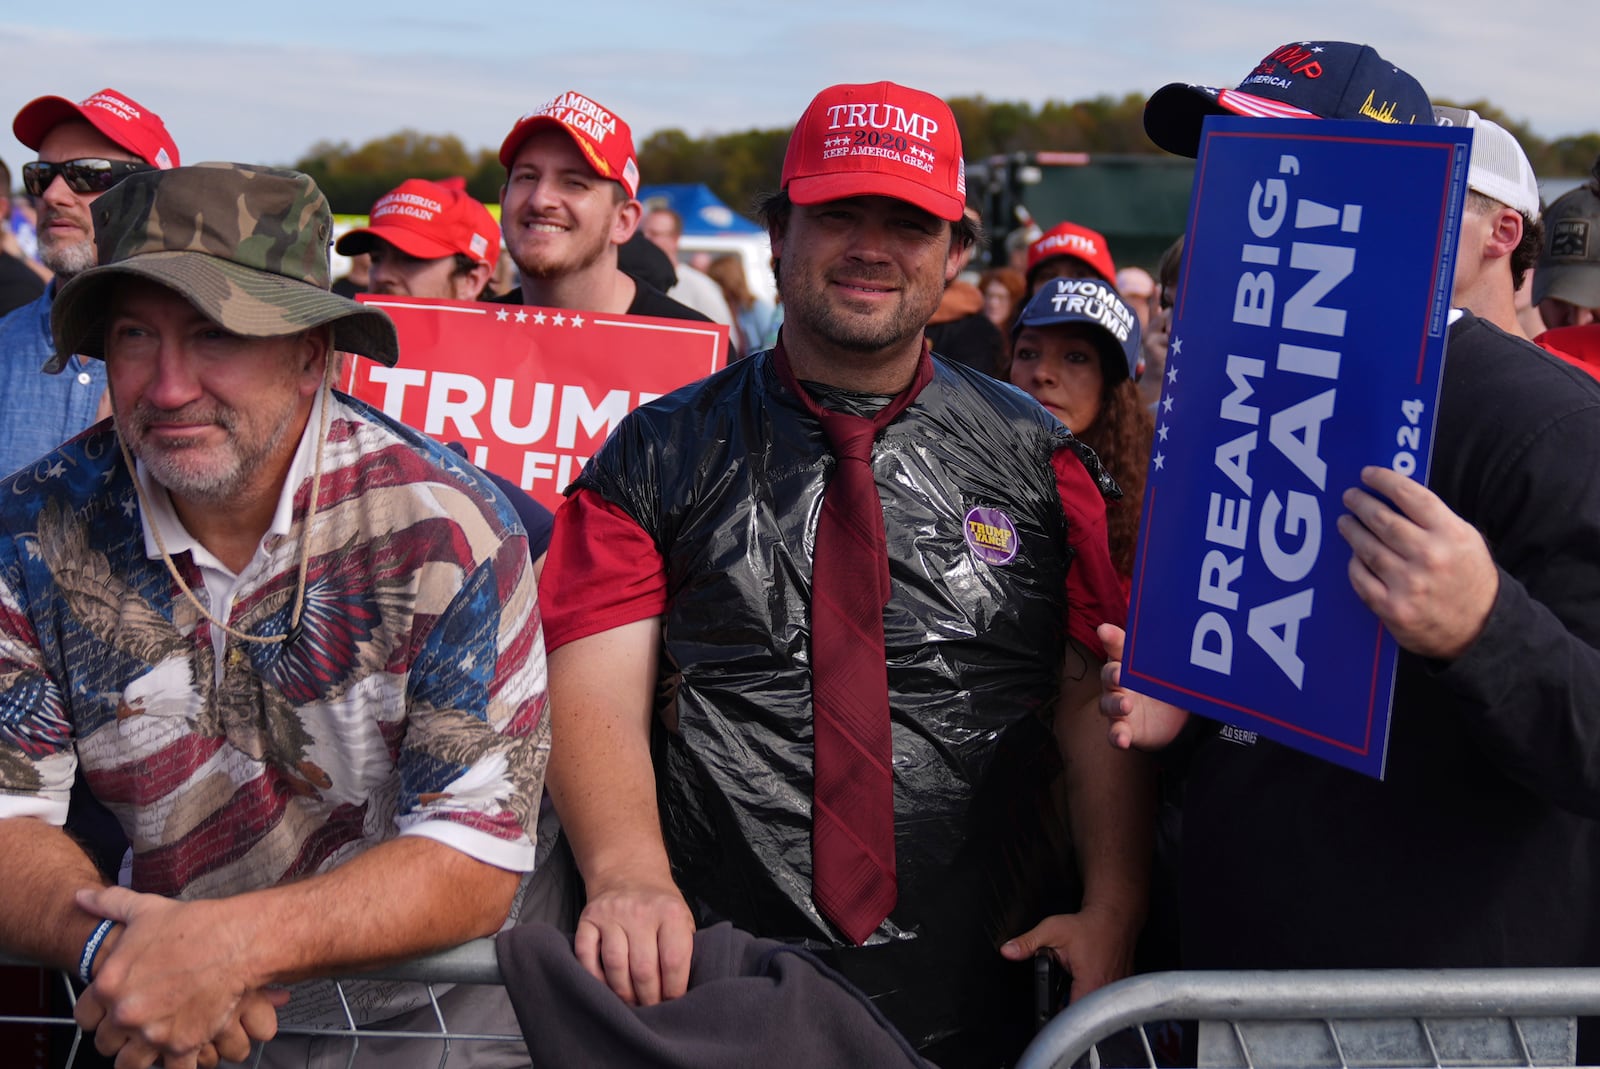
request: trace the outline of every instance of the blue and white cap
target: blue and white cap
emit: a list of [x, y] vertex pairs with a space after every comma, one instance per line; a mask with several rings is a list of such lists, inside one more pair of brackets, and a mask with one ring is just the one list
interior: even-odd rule
[[1056, 278], [1047, 281], [1027, 303], [1012, 328], [1013, 342], [1024, 329], [1085, 324], [1099, 329], [1097, 337], [1107, 379], [1114, 384], [1124, 377], [1136, 377], [1141, 355], [1141, 328], [1137, 316], [1109, 283], [1095, 278]]

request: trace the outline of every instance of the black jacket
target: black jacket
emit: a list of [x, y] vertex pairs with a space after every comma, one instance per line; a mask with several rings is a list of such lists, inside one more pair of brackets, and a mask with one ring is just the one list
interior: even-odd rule
[[1259, 739], [1252, 746], [1212, 733], [1195, 750], [1185, 810], [1182, 877], [1184, 965], [1191, 968], [1424, 967], [1600, 965], [1600, 669], [1600, 386], [1590, 376], [1468, 314], [1450, 330], [1429, 485], [1451, 509], [1482, 531], [1499, 569], [1500, 589], [1482, 636], [1449, 665], [1402, 652], [1399, 664], [1386, 781], [1373, 780]]

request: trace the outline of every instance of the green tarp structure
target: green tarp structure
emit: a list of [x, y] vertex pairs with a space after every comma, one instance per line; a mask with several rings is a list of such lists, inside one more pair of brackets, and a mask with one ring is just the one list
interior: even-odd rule
[[[997, 248], [1011, 227], [1013, 198], [1019, 197], [1041, 231], [1067, 219], [1105, 234], [1117, 267], [1140, 266], [1153, 272], [1160, 255], [1185, 229], [1195, 161], [1170, 155], [1041, 153], [968, 162], [969, 197], [984, 212], [993, 246]], [[1039, 181], [1023, 185], [1014, 180], [1021, 170], [1037, 171]]]

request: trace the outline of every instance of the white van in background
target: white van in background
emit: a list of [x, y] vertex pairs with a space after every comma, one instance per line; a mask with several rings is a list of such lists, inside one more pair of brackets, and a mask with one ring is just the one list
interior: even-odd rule
[[777, 297], [775, 281], [772, 270], [770, 241], [766, 233], [750, 234], [698, 235], [685, 232], [679, 240], [679, 260], [704, 268], [696, 259], [697, 254], [707, 254], [711, 259], [731, 252], [740, 256], [747, 283], [752, 294], [774, 304]]

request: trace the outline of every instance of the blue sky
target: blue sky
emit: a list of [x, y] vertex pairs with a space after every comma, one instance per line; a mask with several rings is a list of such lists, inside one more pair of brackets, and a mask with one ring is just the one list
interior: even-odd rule
[[[947, 96], [975, 94], [1032, 101], [1151, 91], [1170, 80], [1235, 85], [1265, 53], [1288, 40], [1329, 38], [1364, 41], [1419, 78], [1433, 96], [1461, 100], [1485, 96], [1547, 137], [1600, 128], [1600, 98], [1592, 78], [1600, 60], [1583, 52], [1558, 60], [1546, 39], [1551, 27], [1583, 50], [1600, 40], [1600, 5], [1588, 0], [1529, 0], [1513, 5], [1485, 0], [1300, 0], [1071, 0], [982, 3], [977, 0], [815, 0], [782, 4], [683, 2], [536, 3], [484, 12], [479, 5], [401, 0], [378, 6], [280, 0], [268, 6], [192, 2], [13, 4], [0, 21], [0, 116], [10, 116], [31, 97], [51, 93], [80, 99], [107, 85], [121, 89], [164, 117], [187, 163], [216, 158], [287, 164], [320, 139], [360, 142], [409, 126], [430, 133], [454, 132], [471, 148], [496, 145], [518, 116], [565, 89], [580, 89], [628, 119], [638, 137], [671, 125], [697, 134], [791, 124], [817, 89], [834, 82], [891, 79]], [[8, 122], [0, 125], [0, 156], [15, 167], [32, 155], [11, 138]]]

